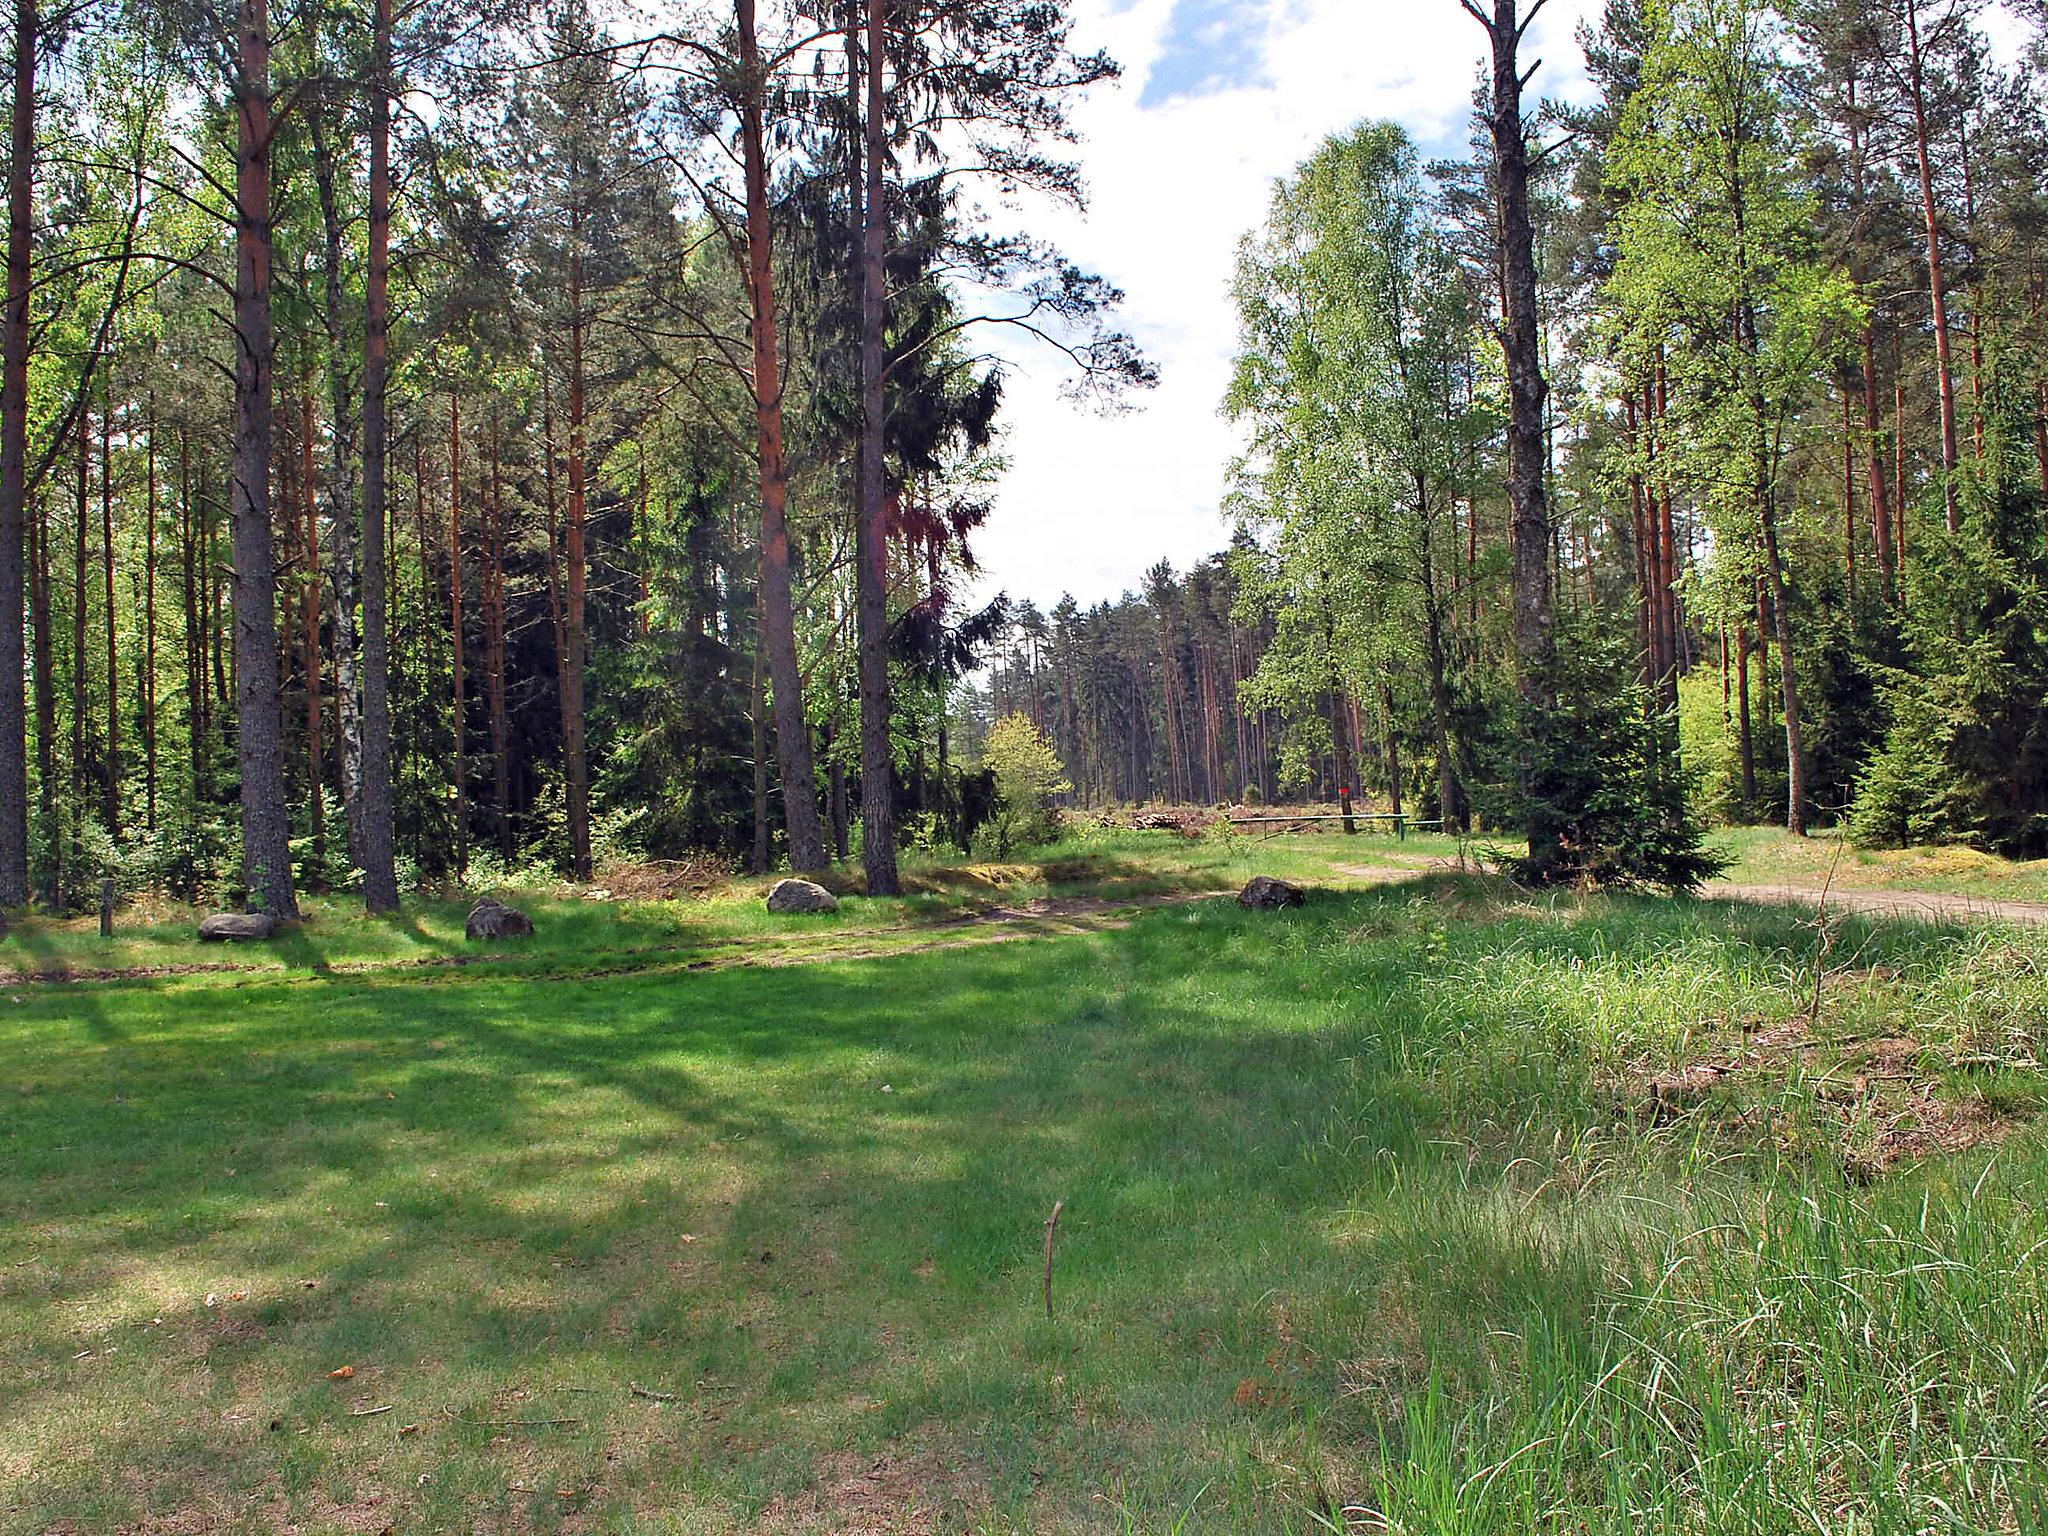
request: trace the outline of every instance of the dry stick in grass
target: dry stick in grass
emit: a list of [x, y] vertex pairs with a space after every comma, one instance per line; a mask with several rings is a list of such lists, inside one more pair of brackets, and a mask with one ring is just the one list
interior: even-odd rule
[[511, 1419], [476, 1419], [467, 1417], [449, 1406], [444, 1406], [442, 1412], [447, 1418], [460, 1423], [482, 1427], [541, 1427], [580, 1424], [582, 1420], [577, 1418]]
[[368, 1417], [381, 1415], [392, 1411], [394, 1405], [387, 1404], [382, 1406], [368, 1409], [350, 1411], [350, 1417]]
[[677, 1400], [677, 1394], [660, 1392], [645, 1388], [635, 1383], [628, 1383], [632, 1395], [659, 1402], [672, 1402]]
[[1053, 1317], [1052, 1294], [1052, 1284], [1056, 1228], [1065, 1203], [1063, 1198], [1057, 1199], [1045, 1226], [1043, 1297], [1046, 1316], [1049, 1320]]
[[1837, 834], [1836, 845], [1820, 895], [1815, 920], [1818, 938], [1812, 994], [1808, 1012], [1809, 1029], [1817, 1028], [1825, 978], [1825, 964], [1832, 947], [1833, 931], [1828, 924], [1828, 899], [1837, 868], [1846, 844], [1846, 831]]

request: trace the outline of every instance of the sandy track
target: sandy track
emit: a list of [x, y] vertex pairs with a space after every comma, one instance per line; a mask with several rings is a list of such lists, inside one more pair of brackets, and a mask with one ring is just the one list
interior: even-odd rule
[[[2031, 924], [2048, 923], [2048, 904], [1996, 899], [1949, 892], [1836, 886], [1825, 894], [1828, 909], [1933, 922], [1975, 920], [1989, 920]], [[1790, 884], [1737, 884], [1714, 882], [1701, 892], [1710, 899], [1732, 899], [1760, 903], [1803, 905], [1818, 908], [1822, 900], [1821, 887]]]

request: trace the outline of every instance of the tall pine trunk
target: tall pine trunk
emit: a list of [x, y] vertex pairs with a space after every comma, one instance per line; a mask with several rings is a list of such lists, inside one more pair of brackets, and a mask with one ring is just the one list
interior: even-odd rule
[[503, 500], [499, 431], [494, 412], [489, 434], [489, 481], [486, 501], [484, 595], [486, 630], [486, 682], [489, 733], [493, 762], [494, 803], [501, 857], [510, 864], [514, 851], [510, 803], [509, 726], [506, 703], [506, 610], [504, 557]]
[[81, 409], [78, 417], [77, 444], [78, 470], [74, 511], [72, 565], [71, 686], [72, 711], [71, 728], [70, 814], [72, 851], [82, 858], [80, 838], [88, 759], [90, 712], [90, 664], [87, 648], [89, 609], [87, 590], [88, 546], [92, 459], [89, 409]]
[[1873, 539], [1878, 565], [1880, 596], [1888, 603], [1896, 597], [1897, 583], [1892, 516], [1881, 438], [1882, 418], [1875, 372], [1875, 349], [1872, 328], [1866, 324], [1862, 337], [1864, 430]]
[[[1542, 372], [1538, 337], [1537, 286], [1529, 196], [1529, 161], [1521, 108], [1523, 81], [1517, 54], [1524, 23], [1517, 19], [1517, 0], [1493, 0], [1491, 19], [1471, 0], [1464, 6], [1487, 29], [1492, 55], [1490, 129], [1494, 160], [1503, 315], [1501, 333], [1509, 385], [1508, 466], [1507, 485], [1511, 510], [1513, 624], [1518, 694], [1532, 725], [1547, 714], [1551, 643], [1549, 576], [1550, 529], [1545, 484], [1544, 406], [1548, 387]], [[1560, 833], [1537, 795], [1525, 794], [1524, 825], [1532, 861], [1540, 867], [1554, 861], [1561, 850]]]
[[356, 830], [356, 856], [363, 871], [365, 904], [372, 913], [397, 911], [399, 902], [394, 863], [394, 818], [389, 690], [389, 601], [385, 564], [388, 438], [387, 415], [389, 302], [391, 0], [374, 0], [369, 116], [370, 146], [363, 387], [363, 542], [360, 776], [352, 827]]
[[450, 625], [452, 652], [451, 702], [453, 749], [450, 775], [454, 793], [455, 872], [459, 879], [467, 870], [468, 830], [465, 695], [466, 689], [461, 560], [460, 401], [451, 397], [449, 437], [450, 463], [449, 555]]
[[322, 718], [322, 659], [320, 641], [322, 590], [316, 480], [313, 444], [315, 421], [311, 392], [301, 396], [299, 482], [302, 506], [305, 571], [301, 608], [308, 803], [314, 869], [324, 868], [326, 852]]
[[580, 210], [572, 210], [569, 273], [570, 320], [568, 398], [569, 432], [565, 567], [564, 646], [561, 675], [566, 814], [569, 843], [569, 871], [573, 879], [589, 879], [591, 868], [584, 690], [586, 651], [587, 516], [584, 324]]
[[57, 704], [51, 584], [50, 519], [46, 513], [29, 524], [31, 544], [29, 560], [31, 640], [34, 669], [34, 704], [36, 720], [37, 816], [48, 860], [42, 896], [45, 907], [55, 909], [61, 888], [60, 860], [62, 844], [59, 832], [56, 787]]
[[179, 435], [179, 484], [186, 664], [185, 671], [188, 746], [190, 755], [190, 793], [195, 804], [208, 794], [206, 767], [206, 648], [201, 627], [201, 596], [205, 580], [201, 547], [202, 522], [192, 492], [189, 442], [183, 428]]
[[756, 35], [754, 0], [734, 0], [743, 78], [740, 116], [746, 203], [746, 279], [750, 310], [757, 455], [761, 504], [760, 571], [760, 644], [766, 653], [773, 701], [777, 757], [792, 867], [801, 870], [822, 868], [827, 864], [795, 638], [787, 512], [788, 474], [784, 442], [783, 389], [764, 132], [766, 83]]
[[860, 336], [862, 419], [859, 504], [856, 531], [856, 616], [861, 725], [861, 799], [864, 873], [869, 896], [899, 895], [893, 798], [893, 747], [890, 730], [891, 694], [888, 671], [886, 409], [883, 342], [887, 300], [883, 267], [888, 221], [885, 176], [886, 135], [884, 73], [887, 63], [884, 0], [866, 0], [865, 108], [862, 125], [864, 186], [862, 214]]
[[1958, 492], [1955, 480], [1959, 459], [1950, 333], [1940, 235], [1940, 218], [1934, 190], [1918, 0], [1905, 0], [1908, 45], [1907, 82], [1923, 221], [1936, 361], [1946, 527], [1951, 534], [1959, 528]]
[[100, 448], [101, 554], [106, 699], [107, 707], [106, 745], [102, 786], [102, 818], [109, 836], [118, 841], [121, 831], [120, 798], [120, 687], [118, 658], [114, 520], [112, 482], [111, 431], [113, 408], [112, 393], [109, 385], [100, 418]]
[[5, 313], [0, 325], [0, 908], [26, 903], [30, 893], [27, 752], [26, 666], [23, 606], [25, 582], [34, 578], [27, 568], [27, 462], [28, 374], [35, 131], [36, 52], [39, 46], [37, 0], [16, 0], [8, 200], [9, 211]]
[[152, 833], [156, 830], [158, 758], [157, 745], [157, 617], [156, 610], [157, 526], [157, 426], [153, 396], [150, 403], [146, 457], [143, 623], [143, 651], [139, 711], [145, 758], [145, 824]]
[[1751, 644], [1747, 622], [1738, 625], [1736, 657], [1737, 681], [1737, 715], [1740, 771], [1740, 791], [1742, 806], [1746, 814], [1754, 802], [1756, 792], [1755, 773], [1755, 760], [1750, 696], [1749, 667]]
[[345, 321], [344, 226], [336, 190], [336, 168], [325, 99], [315, 92], [308, 118], [324, 239], [322, 317], [327, 343], [327, 380], [330, 399], [331, 465], [326, 489], [332, 540], [329, 616], [340, 727], [341, 767], [340, 787], [351, 861], [360, 862], [359, 807], [362, 747], [358, 689], [355, 591], [359, 545], [355, 492], [356, 404], [348, 361], [349, 343]]
[[237, 118], [234, 443], [232, 496], [236, 727], [246, 888], [250, 899], [275, 918], [292, 921], [299, 913], [292, 877], [281, 718], [269, 475], [272, 454], [274, 341], [271, 316], [272, 134], [268, 0], [239, 0], [235, 91]]

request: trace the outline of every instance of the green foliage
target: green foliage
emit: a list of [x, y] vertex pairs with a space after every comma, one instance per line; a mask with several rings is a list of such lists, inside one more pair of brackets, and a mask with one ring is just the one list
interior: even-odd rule
[[983, 750], [983, 763], [993, 774], [1000, 804], [1019, 811], [1048, 808], [1054, 796], [1072, 791], [1052, 743], [1033, 721], [1020, 713], [999, 719], [991, 728]]
[[983, 747], [983, 766], [993, 777], [996, 810], [975, 838], [1001, 857], [1020, 847], [1050, 842], [1058, 835], [1058, 822], [1052, 811], [1053, 798], [1073, 790], [1052, 742], [1028, 716], [1014, 713], [993, 722]]
[[1907, 640], [1917, 667], [1893, 671], [1886, 693], [1891, 719], [1883, 743], [1859, 785], [1852, 826], [1859, 840], [1877, 847], [1953, 839], [1999, 854], [2034, 856], [2048, 850], [2048, 598], [2048, 561], [2041, 539], [2042, 500], [2020, 447], [2021, 415], [2008, 407], [1994, 424], [1985, 456], [1969, 469], [1961, 487], [1963, 516], [1957, 536], [1938, 538], [1921, 555], [1913, 573]]
[[[1541, 798], [1548, 823], [1562, 829], [1558, 844], [1503, 859], [1503, 867], [1516, 878], [1533, 884], [1692, 890], [1721, 870], [1727, 861], [1703, 843], [1703, 831], [1687, 804], [1676, 762], [1674, 723], [1656, 713], [1650, 692], [1637, 680], [1633, 649], [1618, 636], [1591, 621], [1559, 628], [1549, 689], [1555, 701], [1515, 732], [1520, 771], [1501, 778], [1525, 787], [1514, 792]], [[1499, 819], [1509, 824], [1528, 824], [1527, 807], [1517, 802]]]
[[1686, 772], [1688, 803], [1694, 816], [1706, 824], [1730, 824], [1742, 819], [1739, 749], [1737, 733], [1725, 710], [1722, 693], [1723, 676], [1717, 669], [1698, 669], [1679, 680], [1677, 723], [1681, 762]]
[[1455, 508], [1472, 493], [1471, 466], [1493, 423], [1481, 400], [1475, 306], [1439, 209], [1426, 197], [1413, 144], [1394, 123], [1368, 123], [1330, 139], [1275, 190], [1265, 226], [1242, 244], [1235, 285], [1240, 342], [1226, 408], [1249, 429], [1251, 448], [1233, 467], [1232, 509], [1245, 533], [1263, 541], [1238, 554], [1241, 612], [1273, 621], [1274, 634], [1242, 696], [1285, 713], [1281, 783], [1298, 786], [1328, 749], [1331, 697], [1358, 696], [1382, 714], [1381, 725], [1437, 760], [1440, 784], [1453, 787], [1464, 727], [1451, 629], [1464, 571]]

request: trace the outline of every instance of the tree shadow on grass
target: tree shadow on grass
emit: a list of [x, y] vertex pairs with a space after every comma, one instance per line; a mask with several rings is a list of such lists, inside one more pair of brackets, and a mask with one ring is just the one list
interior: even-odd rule
[[[846, 964], [548, 983], [475, 975], [429, 987], [390, 976], [103, 996], [108, 1034], [43, 999], [0, 1043], [38, 1084], [10, 1108], [0, 1180], [0, 1235], [34, 1262], [0, 1287], [9, 1393], [0, 1440], [32, 1447], [34, 1490], [4, 1496], [36, 1520], [104, 1521], [188, 1507], [223, 1488], [280, 1487], [293, 1508], [373, 1487], [399, 1524], [560, 1518], [553, 1489], [604, 1486], [585, 1518], [694, 1506], [745, 1526], [769, 1499], [800, 1494], [832, 1456], [930, 1449], [1023, 1523], [1043, 1510], [1084, 1526], [1104, 1488], [1140, 1509], [1178, 1509], [1225, 1466], [1235, 1510], [1281, 1496], [1255, 1469], [1280, 1446], [1369, 1460], [1432, 1363], [1480, 1379], [1509, 1329], [1539, 1311], [1567, 1331], [1596, 1327], [1594, 1252], [1502, 1167], [1545, 1151], [1556, 1060], [1460, 1076], [1496, 1044], [1459, 1006], [1487, 957], [1645, 964], [1679, 944], [1729, 945], [1732, 966], [1798, 965], [1798, 925], [1651, 905], [1442, 933], [1435, 907], [1393, 890], [1332, 897], [1296, 915], [1161, 911], [1114, 935]], [[1052, 1321], [1043, 1317], [1043, 1222], [1063, 1198]], [[1893, 960], [1939, 963], [1923, 940], [1886, 938]], [[391, 1400], [393, 1425], [348, 1417]], [[156, 1469], [142, 1493], [118, 1468]], [[102, 1048], [81, 1058], [69, 1022]], [[246, 1286], [247, 1306], [203, 1301]]]

